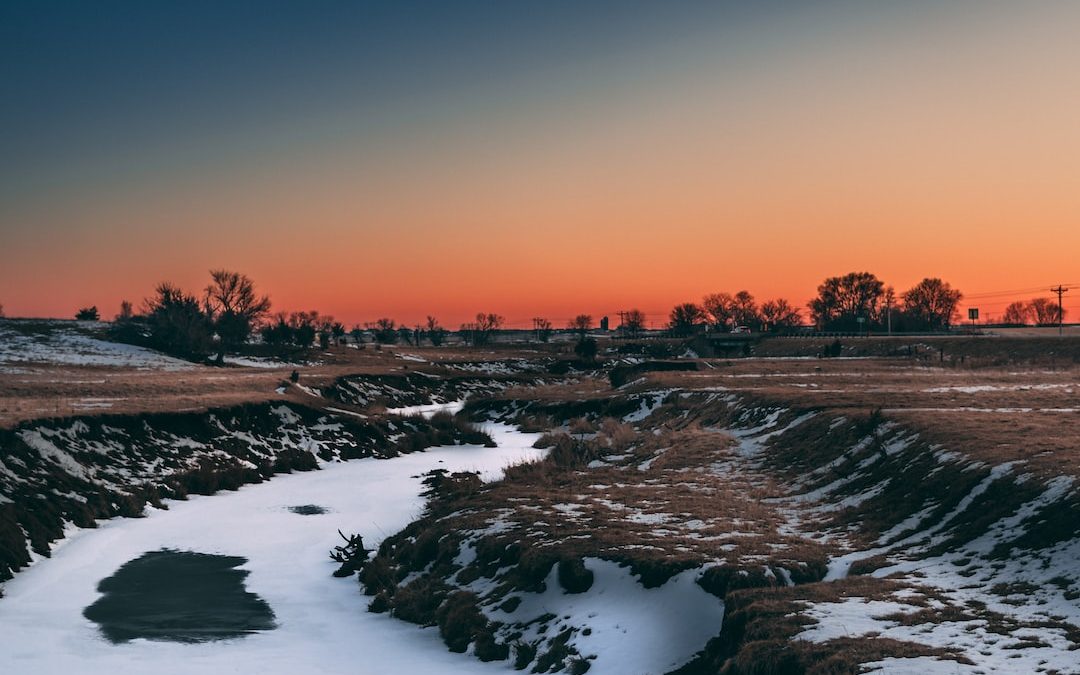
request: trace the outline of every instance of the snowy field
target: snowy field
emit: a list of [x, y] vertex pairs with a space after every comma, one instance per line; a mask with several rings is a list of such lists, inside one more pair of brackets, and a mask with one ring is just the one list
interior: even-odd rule
[[[55, 549], [52, 558], [39, 561], [4, 586], [5, 597], [0, 600], [0, 673], [70, 674], [75, 673], [282, 673], [487, 673], [508, 671], [508, 663], [483, 664], [470, 655], [450, 654], [435, 629], [425, 629], [366, 610], [368, 602], [355, 578], [335, 579], [330, 574], [338, 566], [329, 560], [328, 549], [341, 542], [336, 530], [361, 534], [369, 548], [411, 522], [423, 509], [421, 474], [433, 469], [478, 470], [488, 480], [499, 477], [506, 464], [540, 457], [543, 451], [530, 448], [538, 435], [520, 433], [504, 425], [487, 425], [499, 448], [464, 446], [438, 448], [389, 460], [364, 459], [326, 466], [320, 471], [279, 476], [263, 484], [246, 486], [235, 492], [171, 503], [169, 510], [149, 510], [145, 519], [111, 519], [96, 529], [76, 530]], [[164, 548], [247, 557], [247, 589], [265, 599], [276, 614], [277, 629], [232, 640], [195, 644], [138, 640], [118, 645], [110, 643], [81, 612], [98, 598], [97, 584], [130, 559]], [[323, 515], [297, 515], [288, 507], [308, 504], [326, 507]]]
[[[100, 330], [102, 325], [90, 322], [75, 322], [59, 321], [26, 323], [21, 321], [0, 321], [0, 364], [30, 363], [68, 365], [112, 366], [148, 370], [185, 370], [195, 367], [191, 363], [137, 346], [103, 340], [93, 336], [91, 329]], [[33, 330], [25, 328], [32, 325]]]

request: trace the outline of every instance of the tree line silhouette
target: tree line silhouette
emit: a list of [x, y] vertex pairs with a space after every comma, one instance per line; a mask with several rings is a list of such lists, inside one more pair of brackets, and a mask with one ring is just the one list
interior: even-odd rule
[[[385, 317], [350, 329], [332, 317], [314, 310], [271, 313], [270, 297], [257, 293], [254, 282], [244, 274], [225, 270], [211, 270], [209, 283], [198, 296], [168, 282], [160, 283], [138, 312], [125, 300], [110, 329], [115, 339], [144, 345], [187, 358], [203, 359], [214, 357], [221, 364], [227, 354], [243, 350], [256, 333], [270, 350], [286, 351], [345, 344], [351, 339], [361, 349], [369, 338], [378, 344], [442, 345], [451, 333], [433, 316], [412, 327]], [[806, 306], [807, 314], [783, 297], [758, 302], [749, 291], [709, 293], [698, 303], [680, 303], [671, 309], [666, 327], [671, 336], [683, 337], [705, 330], [721, 331], [783, 333], [804, 327], [807, 319], [818, 331], [861, 332], [889, 330], [898, 332], [947, 330], [959, 321], [958, 306], [964, 294], [939, 278], [929, 276], [900, 294], [869, 272], [855, 272], [827, 278], [817, 287], [817, 294]], [[1065, 314], [1050, 297], [1010, 303], [1004, 312], [1003, 324], [1059, 324]], [[463, 344], [479, 346], [489, 344], [505, 325], [505, 317], [495, 313], [478, 313], [474, 320], [461, 324], [456, 334]], [[591, 314], [579, 314], [569, 321], [565, 330], [577, 337], [577, 356], [591, 360], [597, 353], [596, 341], [589, 336], [595, 325]], [[637, 339], [646, 331], [646, 315], [637, 308], [619, 313], [618, 336]], [[555, 331], [549, 319], [533, 318], [533, 336], [546, 343]], [[93, 321], [100, 320], [97, 306], [80, 308], [75, 318]]]
[[[807, 305], [811, 324], [819, 331], [842, 332], [863, 332], [887, 330], [899, 332], [946, 331], [960, 320], [958, 308], [964, 294], [940, 278], [927, 277], [900, 294], [869, 272], [852, 272], [844, 275], [826, 278], [818, 287], [816, 296]], [[673, 335], [683, 336], [706, 329], [739, 331], [786, 332], [803, 325], [802, 312], [782, 297], [759, 304], [746, 290], [734, 294], [720, 293], [707, 295], [701, 303], [680, 303], [670, 311], [668, 326]], [[1004, 324], [1025, 325], [1033, 322], [1039, 325], [1052, 325], [1064, 320], [1064, 310], [1051, 298], [1037, 298], [1026, 302], [1018, 301], [1007, 306], [1003, 319]]]

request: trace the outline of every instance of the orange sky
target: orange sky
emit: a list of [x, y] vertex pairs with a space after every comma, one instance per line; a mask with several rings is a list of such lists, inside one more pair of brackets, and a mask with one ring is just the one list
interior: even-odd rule
[[[1080, 281], [1076, 258], [1080, 243], [1080, 42], [1074, 38], [1080, 6], [1068, 3], [962, 5], [910, 15], [852, 11], [841, 26], [790, 15], [757, 20], [753, 29], [784, 44], [703, 26], [676, 41], [642, 44], [631, 54], [606, 54], [513, 83], [500, 81], [432, 96], [417, 114], [353, 120], [348, 108], [305, 113], [280, 124], [244, 126], [245, 142], [216, 149], [228, 128], [193, 140], [180, 161], [176, 147], [118, 147], [100, 172], [80, 158], [79, 172], [0, 207], [0, 300], [8, 315], [70, 316], [78, 306], [96, 304], [111, 316], [122, 298], [140, 300], [161, 279], [200, 289], [210, 268], [225, 267], [250, 274], [280, 309], [319, 309], [351, 324], [388, 316], [411, 323], [433, 313], [452, 327], [479, 311], [494, 311], [525, 327], [533, 315], [561, 322], [579, 312], [601, 315], [639, 306], [657, 320], [676, 302], [699, 300], [704, 293], [748, 289], [761, 300], [782, 295], [802, 305], [824, 277], [867, 269], [901, 291], [925, 276], [940, 276], [970, 295]], [[1012, 297], [1004, 294], [971, 301], [995, 316]], [[1073, 318], [1080, 316], [1080, 287], [1065, 299]]]

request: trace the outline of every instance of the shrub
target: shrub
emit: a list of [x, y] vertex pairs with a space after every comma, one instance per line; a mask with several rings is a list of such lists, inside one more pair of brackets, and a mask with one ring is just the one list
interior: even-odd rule
[[637, 439], [638, 435], [633, 426], [619, 421], [613, 418], [605, 418], [601, 425], [601, 431], [608, 440], [609, 445], [612, 449], [620, 452], [629, 449]]
[[576, 355], [583, 360], [592, 362], [595, 359], [598, 349], [597, 341], [593, 338], [589, 337], [584, 337], [576, 345], [574, 349]]
[[437, 624], [436, 612], [446, 592], [445, 585], [426, 576], [417, 578], [407, 585], [397, 590], [393, 597], [393, 615], [403, 620], [423, 626], [433, 626]]
[[96, 306], [92, 306], [79, 309], [75, 316], [76, 320], [85, 321], [98, 321], [100, 317], [99, 312]]
[[477, 607], [477, 596], [473, 593], [465, 591], [457, 591], [450, 595], [437, 610], [436, 615], [440, 634], [450, 651], [463, 654], [480, 632], [487, 628], [487, 620]]
[[561, 559], [558, 564], [557, 574], [560, 586], [568, 593], [573, 594], [584, 593], [590, 589], [594, 580], [594, 573], [585, 567], [582, 559], [578, 558]]

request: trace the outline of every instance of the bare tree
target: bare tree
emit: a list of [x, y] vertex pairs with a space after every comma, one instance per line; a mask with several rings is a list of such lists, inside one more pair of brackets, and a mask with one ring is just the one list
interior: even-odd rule
[[877, 320], [884, 289], [884, 284], [873, 274], [866, 272], [853, 272], [843, 276], [827, 278], [818, 288], [818, 297], [812, 300], [809, 305], [813, 319], [819, 329], [844, 330], [853, 330], [859, 326], [858, 318], [862, 317], [868, 324]]
[[1030, 305], [1022, 301], [1014, 301], [1007, 306], [1004, 312], [1003, 318], [1003, 322], [1007, 324], [1024, 325], [1030, 323], [1032, 315], [1032, 309]]
[[902, 295], [905, 312], [919, 325], [933, 330], [947, 328], [957, 319], [957, 309], [963, 294], [939, 278], [925, 278]]
[[734, 295], [732, 309], [732, 316], [735, 326], [744, 326], [756, 328], [759, 323], [759, 319], [755, 299], [748, 291], [742, 290]]
[[488, 343], [496, 332], [503, 324], [505, 320], [503, 316], [493, 313], [477, 313], [473, 338], [473, 344], [478, 345], [484, 345]]
[[329, 348], [333, 335], [333, 327], [335, 322], [332, 316], [326, 315], [319, 316], [315, 326], [321, 350], [325, 350]]
[[884, 288], [883, 300], [885, 316], [885, 322], [889, 332], [891, 335], [892, 329], [892, 325], [893, 309], [896, 305], [896, 295], [894, 286], [890, 285]]
[[641, 335], [645, 328], [646, 322], [646, 315], [639, 309], [635, 308], [624, 312], [620, 329], [627, 338], [635, 338]]
[[1030, 301], [1029, 306], [1032, 315], [1034, 316], [1036, 324], [1041, 325], [1050, 325], [1057, 324], [1064, 320], [1064, 312], [1059, 312], [1059, 307], [1056, 300], [1049, 298], [1037, 298]]
[[247, 340], [254, 325], [269, 312], [271, 305], [269, 297], [256, 295], [253, 281], [245, 275], [224, 270], [211, 270], [212, 281], [205, 289], [204, 301], [205, 313], [219, 339], [218, 361], [222, 362], [226, 350], [242, 346]]
[[120, 311], [116, 316], [114, 320], [116, 322], [124, 322], [131, 321], [134, 316], [132, 303], [126, 300], [122, 300], [120, 307]]
[[734, 313], [735, 299], [731, 294], [725, 293], [715, 293], [706, 296], [703, 300], [703, 308], [712, 324], [722, 330], [727, 330], [734, 327]]
[[545, 343], [549, 342], [553, 331], [553, 327], [551, 321], [541, 317], [533, 318], [534, 329], [536, 337], [539, 341]]
[[370, 325], [374, 330], [376, 341], [381, 344], [391, 344], [396, 343], [398, 336], [395, 321], [389, 318], [384, 317], [377, 320]]
[[705, 313], [699, 306], [693, 303], [684, 303], [674, 307], [670, 314], [670, 321], [669, 325], [673, 334], [677, 336], [687, 336], [692, 334], [695, 330], [697, 326], [705, 320]]
[[310, 348], [314, 342], [317, 336], [322, 319], [316, 310], [293, 312], [288, 316], [289, 335], [294, 344], [305, 349]]
[[444, 342], [447, 331], [439, 323], [435, 317], [430, 315], [426, 317], [426, 333], [433, 346], [441, 346]]
[[568, 322], [568, 328], [577, 334], [578, 334], [579, 339], [584, 339], [589, 330], [593, 329], [593, 319], [591, 315], [585, 314], [579, 314]]
[[800, 325], [802, 317], [799, 310], [792, 306], [784, 297], [762, 303], [760, 310], [760, 315], [763, 330], [770, 331], [788, 330]]

